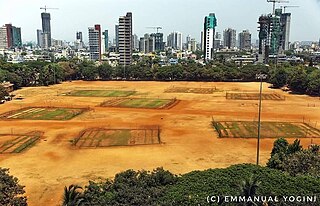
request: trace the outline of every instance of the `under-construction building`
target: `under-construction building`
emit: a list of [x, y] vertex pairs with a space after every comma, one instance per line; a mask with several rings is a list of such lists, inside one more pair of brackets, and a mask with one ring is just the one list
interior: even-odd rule
[[278, 56], [278, 54], [282, 54], [284, 51], [289, 49], [289, 39], [290, 29], [291, 13], [282, 13], [282, 9], [276, 9], [274, 15], [271, 14], [267, 15], [261, 15], [258, 21], [259, 27], [259, 61], [266, 63], [269, 63], [269, 57], [274, 58]]

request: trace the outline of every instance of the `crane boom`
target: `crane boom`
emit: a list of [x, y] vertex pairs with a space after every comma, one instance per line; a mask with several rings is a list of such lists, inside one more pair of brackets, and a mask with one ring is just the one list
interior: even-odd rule
[[275, 15], [275, 4], [278, 3], [289, 3], [289, 1], [285, 0], [267, 0], [267, 2], [272, 3], [273, 3], [273, 11], [272, 15]]
[[147, 27], [145, 28], [156, 29], [156, 30], [158, 34], [159, 29], [163, 29], [161, 28], [163, 27], [157, 26], [153, 27]]
[[56, 9], [56, 10], [60, 8], [48, 8], [46, 5], [45, 7], [41, 7], [39, 8], [45, 10], [45, 14], [46, 12], [46, 10], [49, 9]]
[[292, 6], [288, 5], [290, 6], [282, 6], [280, 7], [284, 9], [283, 12], [284, 14], [286, 9], [287, 8], [296, 8], [301, 6]]

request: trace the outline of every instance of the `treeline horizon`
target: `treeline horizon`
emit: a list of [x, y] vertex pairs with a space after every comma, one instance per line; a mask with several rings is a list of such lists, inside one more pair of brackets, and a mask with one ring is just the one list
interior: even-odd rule
[[313, 95], [320, 95], [320, 70], [316, 68], [302, 65], [292, 65], [288, 63], [268, 66], [262, 64], [238, 66], [232, 63], [226, 62], [211, 62], [205, 65], [198, 64], [192, 60], [181, 60], [177, 65], [163, 66], [159, 65], [159, 61], [146, 58], [135, 65], [110, 67], [107, 63], [103, 63], [97, 66], [92, 61], [82, 61], [76, 60], [62, 61], [55, 63], [36, 61], [14, 64], [0, 61], [0, 82], [9, 81], [14, 84], [15, 89], [32, 86], [46, 86], [63, 82], [64, 81], [80, 80], [91, 81], [100, 80], [104, 81], [113, 80], [142, 81], [195, 81], [218, 82], [253, 82], [260, 81], [256, 78], [256, 74], [267, 74], [267, 78], [265, 81], [272, 84], [274, 88], [280, 88], [286, 86], [294, 93]]

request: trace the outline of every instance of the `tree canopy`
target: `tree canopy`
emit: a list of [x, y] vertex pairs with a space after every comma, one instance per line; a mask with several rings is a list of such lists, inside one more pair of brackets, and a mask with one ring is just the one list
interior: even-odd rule
[[25, 191], [23, 190], [24, 186], [21, 186], [17, 178], [13, 176], [9, 175], [9, 169], [4, 168], [0, 168], [0, 205], [7, 206], [26, 206], [27, 204], [27, 199], [24, 195]]
[[49, 85], [72, 80], [120, 80], [124, 79], [129, 80], [141, 80], [172, 81], [257, 81], [256, 74], [262, 73], [268, 75], [267, 81], [272, 84], [274, 88], [280, 88], [287, 85], [293, 92], [315, 95], [319, 95], [320, 91], [320, 70], [313, 67], [308, 67], [301, 65], [296, 65], [284, 64], [268, 66], [262, 64], [238, 66], [232, 63], [223, 61], [210, 62], [206, 65], [202, 65], [192, 60], [181, 60], [177, 65], [161, 65], [159, 59], [153, 59], [145, 58], [133, 65], [122, 67], [123, 66], [112, 67], [106, 63], [95, 65], [94, 62], [88, 61], [69, 60], [69, 61], [62, 60], [56, 63], [52, 63], [37, 61], [14, 64], [0, 61], [0, 81], [9, 81], [15, 84], [15, 88], [26, 86], [34, 86]]

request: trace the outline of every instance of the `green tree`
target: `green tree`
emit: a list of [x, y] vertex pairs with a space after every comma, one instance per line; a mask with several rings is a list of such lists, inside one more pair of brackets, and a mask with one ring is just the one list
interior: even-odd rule
[[271, 157], [267, 163], [267, 166], [271, 168], [282, 170], [283, 168], [283, 162], [286, 156], [289, 143], [288, 143], [286, 139], [282, 138], [278, 138], [274, 143], [273, 148], [271, 152]]
[[0, 66], [0, 82], [2, 82], [6, 80], [7, 71], [2, 69], [1, 68]]
[[[277, 170], [250, 164], [242, 164], [240, 165], [234, 165], [227, 168], [219, 169], [210, 169], [203, 171], [193, 171], [182, 175], [175, 184], [168, 185], [164, 195], [159, 198], [158, 205], [172, 206], [181, 205], [185, 206], [206, 205], [218, 205], [216, 204], [208, 204], [206, 197], [214, 195], [229, 196], [239, 196], [239, 180], [245, 180], [252, 176], [259, 180], [255, 184], [254, 181], [246, 181], [252, 184], [243, 184], [248, 186], [246, 190], [252, 192], [255, 190], [257, 196], [281, 196], [289, 194], [294, 196], [303, 194], [304, 195], [320, 195], [320, 179], [315, 177], [302, 175], [295, 177], [281, 171]], [[295, 202], [291, 204], [287, 202], [271, 203], [268, 206], [298, 206], [315, 206], [319, 203], [304, 203], [298, 204]], [[221, 205], [238, 206], [240, 203], [221, 203]], [[259, 185], [258, 190], [256, 186], [250, 190], [250, 185]]]
[[300, 144], [300, 140], [296, 139], [292, 144], [288, 144], [288, 143], [283, 137], [275, 141], [274, 146], [271, 153], [271, 157], [267, 164], [268, 167], [280, 170], [287, 172], [291, 175], [295, 176], [296, 175], [309, 175], [317, 177], [320, 177], [320, 160], [319, 145], [312, 145], [309, 149], [304, 149]]
[[61, 67], [62, 73], [63, 71], [64, 80], [68, 80], [77, 79], [78, 75], [79, 69], [77, 65], [71, 61], [67, 62], [60, 62], [57, 64]]
[[99, 77], [104, 80], [110, 79], [110, 78], [112, 74], [112, 69], [110, 65], [106, 63], [102, 63], [104, 64], [99, 65], [97, 69], [98, 71]]
[[296, 139], [293, 143], [288, 145], [286, 153], [288, 155], [293, 154], [297, 152], [299, 152], [303, 150], [302, 146], [300, 144], [300, 140]]
[[269, 82], [276, 88], [280, 88], [286, 85], [287, 83], [288, 74], [285, 68], [283, 67], [279, 67], [281, 68], [274, 68], [271, 72]]
[[308, 78], [307, 91], [310, 94], [318, 94], [319, 96], [320, 92], [320, 70], [319, 71], [318, 69], [313, 71], [308, 75], [307, 80]]
[[65, 186], [64, 190], [63, 201], [62, 206], [80, 206], [82, 204], [83, 198], [82, 187], [81, 187], [77, 185], [71, 185], [68, 187]]
[[301, 93], [305, 93], [307, 88], [307, 74], [304, 68], [299, 67], [295, 67], [291, 69], [289, 76], [288, 85], [289, 87], [292, 91]]
[[85, 80], [96, 80], [99, 74], [98, 75], [98, 70], [96, 66], [95, 67], [94, 62], [90, 61], [83, 61], [79, 66], [82, 77]]
[[24, 186], [19, 185], [19, 180], [15, 177], [9, 175], [9, 169], [4, 168], [0, 168], [0, 205], [7, 206], [26, 206], [27, 204], [27, 199], [24, 195], [25, 191], [23, 190]]
[[309, 175], [314, 176], [318, 178], [320, 178], [320, 157], [319, 153], [316, 153], [310, 150], [303, 150], [292, 154], [288, 156], [287, 157], [284, 162], [284, 166], [283, 170], [287, 172], [291, 175], [293, 176], [300, 175]]
[[45, 66], [40, 70], [39, 77], [39, 84], [42, 85], [49, 86], [47, 85], [55, 84], [60, 82], [64, 79], [64, 75], [62, 69], [62, 68], [59, 64], [55, 63], [52, 63]]
[[143, 206], [153, 205], [157, 205], [158, 200], [164, 193], [164, 191], [168, 185], [171, 185], [175, 183], [177, 179], [177, 177], [168, 171], [163, 170], [163, 168], [157, 168], [151, 172], [143, 171], [137, 171], [129, 170], [116, 174], [114, 181], [108, 180], [104, 182], [100, 182], [96, 183], [91, 181], [84, 192], [84, 205], [89, 206], [89, 205], [102, 206], [109, 205], [116, 206], [145, 205]]

